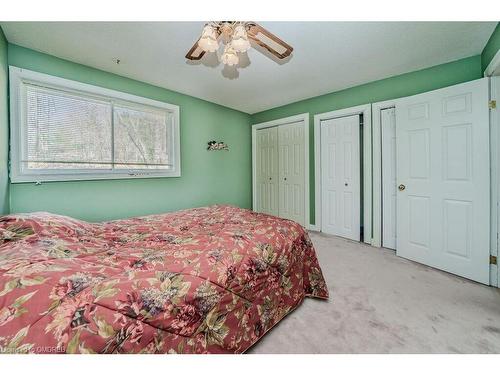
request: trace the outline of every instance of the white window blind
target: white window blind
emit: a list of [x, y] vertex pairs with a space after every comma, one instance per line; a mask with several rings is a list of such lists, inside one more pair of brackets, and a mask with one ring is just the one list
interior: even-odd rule
[[12, 153], [11, 180], [15, 182], [86, 179], [180, 176], [180, 152], [178, 122], [179, 112], [176, 106], [114, 91], [11, 67], [11, 109]]
[[87, 97], [73, 95], [63, 92], [30, 85], [26, 85], [27, 104], [26, 108], [27, 122], [27, 160], [23, 160], [28, 169], [110, 169], [112, 160], [111, 113], [112, 107], [109, 102], [94, 100]]

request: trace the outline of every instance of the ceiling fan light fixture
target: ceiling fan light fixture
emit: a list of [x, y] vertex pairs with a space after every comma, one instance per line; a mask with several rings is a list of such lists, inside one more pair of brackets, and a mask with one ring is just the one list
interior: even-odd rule
[[231, 44], [234, 50], [239, 53], [243, 53], [249, 50], [251, 46], [248, 37], [245, 27], [243, 24], [239, 24], [235, 26], [234, 31], [232, 38]]
[[[185, 56], [189, 61], [200, 61], [207, 52], [213, 52], [218, 51], [220, 45], [224, 46], [224, 51], [220, 57], [220, 61], [227, 66], [234, 66], [240, 63], [240, 54], [243, 54], [253, 46], [268, 52], [278, 59], [283, 60], [291, 55], [293, 48], [275, 35], [253, 21], [210, 21], [204, 25], [201, 37], [198, 39]], [[241, 64], [239, 68], [247, 67], [250, 64], [247, 57], [243, 55], [248, 64]]]
[[232, 46], [231, 44], [227, 44], [224, 49], [224, 51], [221, 57], [221, 62], [226, 65], [231, 66], [238, 64], [239, 60], [239, 59], [235, 50]]
[[207, 52], [215, 52], [219, 48], [219, 44], [217, 40], [217, 34], [215, 28], [210, 25], [205, 25], [201, 36], [198, 42], [198, 46], [202, 49]]

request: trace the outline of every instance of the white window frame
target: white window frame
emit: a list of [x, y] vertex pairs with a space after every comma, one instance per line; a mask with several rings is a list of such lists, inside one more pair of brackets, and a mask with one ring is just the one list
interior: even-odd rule
[[[79, 82], [11, 66], [9, 68], [10, 90], [10, 147], [11, 151], [10, 158], [10, 179], [12, 183], [55, 181], [147, 178], [170, 177], [181, 177], [180, 153], [179, 107], [174, 105], [130, 94]], [[135, 169], [111, 169], [96, 171], [92, 171], [81, 169], [55, 171], [51, 169], [26, 171], [22, 169], [23, 156], [26, 151], [25, 145], [25, 135], [22, 130], [26, 128], [25, 117], [26, 99], [24, 94], [25, 84], [34, 84], [53, 89], [91, 96], [116, 104], [125, 105], [131, 107], [139, 105], [143, 105], [167, 111], [171, 114], [172, 122], [171, 126], [172, 168], [167, 170]]]

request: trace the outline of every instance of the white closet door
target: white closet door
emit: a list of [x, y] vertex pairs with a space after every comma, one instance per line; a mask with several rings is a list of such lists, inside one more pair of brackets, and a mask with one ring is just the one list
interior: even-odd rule
[[396, 193], [397, 189], [396, 172], [396, 139], [395, 116], [395, 108], [390, 108], [381, 111], [381, 120], [382, 164], [382, 246], [387, 248], [396, 249]]
[[305, 226], [305, 159], [304, 155], [305, 149], [304, 121], [300, 121], [291, 124], [281, 125], [278, 127], [279, 161], [279, 216], [285, 218], [293, 220]]
[[278, 185], [279, 181], [278, 166], [278, 131], [277, 127], [260, 129], [256, 133], [256, 174], [257, 200], [256, 211], [278, 216], [279, 215], [278, 204]]
[[470, 82], [398, 100], [396, 107], [397, 175], [400, 190], [397, 194], [397, 254], [402, 256], [485, 284], [489, 284], [490, 183], [488, 85], [487, 78]]
[[322, 231], [326, 233], [340, 236], [360, 241], [360, 162], [359, 137], [360, 115], [346, 117], [322, 121], [321, 126], [321, 173], [322, 207]]

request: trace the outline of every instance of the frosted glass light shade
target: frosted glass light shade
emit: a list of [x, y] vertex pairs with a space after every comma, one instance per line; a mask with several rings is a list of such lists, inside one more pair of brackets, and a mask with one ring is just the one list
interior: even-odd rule
[[232, 38], [231, 44], [235, 51], [241, 53], [245, 52], [251, 47], [244, 25], [238, 25], [234, 28], [234, 32]]
[[238, 64], [239, 60], [239, 59], [234, 48], [230, 45], [232, 44], [227, 44], [225, 47], [224, 52], [221, 57], [221, 62], [225, 64], [225, 65], [232, 66]]
[[212, 26], [208, 25], [206, 25], [203, 30], [201, 37], [198, 42], [198, 46], [202, 49], [207, 52], [214, 52], [218, 49], [219, 45], [217, 39], [217, 35], [215, 30]]

